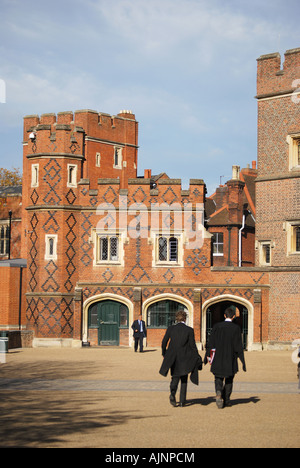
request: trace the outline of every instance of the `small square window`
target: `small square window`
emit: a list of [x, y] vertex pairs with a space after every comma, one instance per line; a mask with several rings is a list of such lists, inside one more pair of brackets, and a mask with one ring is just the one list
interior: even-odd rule
[[288, 222], [286, 226], [288, 245], [288, 254], [300, 254], [300, 223], [299, 221], [296, 221], [292, 222]]
[[271, 243], [270, 241], [260, 242], [259, 258], [260, 260], [260, 265], [269, 266], [271, 265]]

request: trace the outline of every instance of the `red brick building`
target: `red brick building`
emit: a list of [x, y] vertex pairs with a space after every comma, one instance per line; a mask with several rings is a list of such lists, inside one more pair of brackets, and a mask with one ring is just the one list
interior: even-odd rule
[[0, 275], [1, 295], [0, 318], [0, 329], [20, 330], [24, 329], [26, 324], [25, 314], [26, 270], [26, 260], [21, 259], [22, 212], [22, 186], [9, 186], [5, 187], [0, 187]]
[[[237, 308], [246, 348], [261, 346], [261, 306], [265, 304], [264, 316], [267, 316], [268, 276], [256, 271], [249, 272], [233, 268], [227, 271], [213, 271], [211, 261], [211, 235], [204, 225], [205, 184], [202, 179], [191, 179], [189, 189], [183, 191], [180, 179], [170, 179], [165, 173], [153, 177], [150, 170], [145, 171], [144, 177], [137, 177], [138, 124], [132, 112], [124, 111], [116, 116], [86, 110], [73, 113], [45, 114], [41, 116], [27, 116], [24, 120], [24, 155], [23, 216], [24, 230], [23, 255], [28, 261], [27, 310], [26, 315], [28, 326], [35, 331], [36, 343], [42, 344], [50, 342], [77, 345], [88, 343], [92, 345], [130, 345], [132, 341], [131, 323], [141, 312], [148, 326], [148, 346], [159, 346], [166, 327], [173, 322], [176, 310], [183, 306], [188, 313], [189, 323], [195, 328], [196, 340], [204, 346], [213, 324], [223, 318], [222, 312], [226, 306], [231, 305]], [[233, 188], [230, 207], [236, 228], [241, 221], [239, 187], [246, 184], [240, 180], [228, 182]]]
[[[88, 110], [25, 117], [23, 142], [22, 257], [27, 260], [27, 271], [24, 321], [28, 330], [34, 330], [34, 346], [132, 345], [132, 321], [141, 313], [148, 326], [147, 346], [159, 346], [166, 327], [173, 322], [176, 311], [182, 307], [187, 311], [189, 324], [194, 327], [198, 346], [205, 346], [213, 324], [223, 319], [224, 308], [235, 306], [246, 349], [259, 349], [290, 342], [299, 336], [299, 185], [299, 166], [298, 153], [300, 137], [299, 113], [298, 96], [294, 90], [300, 52], [288, 51], [285, 66], [281, 71], [278, 55], [261, 57], [258, 61], [259, 143], [257, 171], [255, 165], [241, 171], [234, 167], [233, 177], [211, 197], [205, 199], [205, 185], [202, 179], [191, 179], [188, 190], [182, 190], [181, 179], [171, 179], [165, 174], [154, 175], [147, 169], [142, 177], [138, 175], [138, 123], [131, 111], [122, 111], [115, 116]], [[256, 241], [254, 237], [255, 219], [257, 228]], [[256, 201], [254, 187], [256, 176]]]
[[212, 256], [212, 266], [236, 266], [238, 267], [255, 265], [255, 218], [256, 214], [255, 201], [255, 181], [257, 176], [256, 161], [252, 161], [252, 168], [248, 167], [240, 171], [240, 166], [233, 166], [232, 179], [225, 184], [219, 186], [214, 194], [206, 198], [205, 207], [205, 211], [207, 219], [206, 225], [209, 232], [213, 235]]

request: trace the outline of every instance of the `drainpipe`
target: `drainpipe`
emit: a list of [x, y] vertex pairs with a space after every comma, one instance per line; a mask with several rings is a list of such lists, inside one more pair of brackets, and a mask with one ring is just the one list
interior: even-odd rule
[[10, 261], [11, 255], [11, 236], [12, 220], [12, 212], [10, 209], [9, 214], [9, 234], [8, 251], [8, 258]]
[[20, 270], [19, 285], [19, 330], [23, 329], [22, 328], [22, 292], [23, 274], [23, 268], [24, 267], [20, 266]]
[[242, 226], [240, 230], [239, 231], [239, 267], [243, 266], [242, 265], [242, 231], [244, 230], [245, 226], [245, 214], [243, 214]]

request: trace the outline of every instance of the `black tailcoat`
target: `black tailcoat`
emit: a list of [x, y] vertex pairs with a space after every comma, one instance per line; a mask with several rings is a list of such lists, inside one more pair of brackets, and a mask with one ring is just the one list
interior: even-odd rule
[[215, 376], [224, 377], [234, 376], [238, 371], [238, 357], [241, 361], [245, 370], [246, 370], [243, 348], [242, 341], [241, 330], [239, 326], [229, 321], [224, 321], [216, 324], [213, 328], [210, 338], [205, 358], [205, 362], [206, 362], [211, 350], [216, 349], [213, 362], [211, 366], [211, 371]]
[[198, 369], [202, 369], [202, 360], [195, 343], [194, 330], [183, 323], [179, 323], [168, 328], [162, 342], [162, 352], [164, 359], [160, 371], [160, 375], [167, 376], [169, 370], [171, 369], [171, 376], [182, 376], [191, 373], [191, 381], [198, 386], [199, 381], [198, 378]]

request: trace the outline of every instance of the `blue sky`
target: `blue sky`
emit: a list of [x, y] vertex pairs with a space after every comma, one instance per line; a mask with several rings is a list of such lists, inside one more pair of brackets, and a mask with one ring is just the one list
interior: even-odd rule
[[87, 108], [116, 115], [121, 109], [131, 109], [139, 122], [139, 175], [143, 174], [145, 168], [151, 168], [153, 173], [167, 172], [170, 177], [182, 178], [183, 186], [188, 186], [189, 178], [204, 178], [210, 195], [220, 182], [230, 178], [232, 164], [244, 166], [256, 159], [257, 149], [256, 121], [257, 117], [256, 88], [256, 59], [261, 55], [279, 51], [283, 58], [285, 50], [300, 47], [299, 26], [300, 0], [246, 0], [51, 0], [0, 0], [1, 27], [0, 32], [0, 84], [5, 82], [5, 100], [0, 92], [0, 167], [22, 167], [22, 128], [24, 115], [83, 109]]

